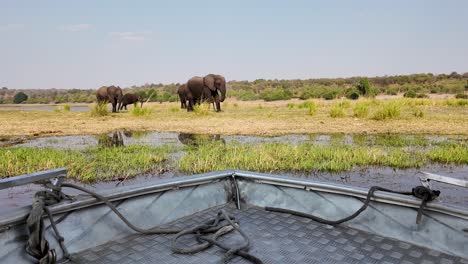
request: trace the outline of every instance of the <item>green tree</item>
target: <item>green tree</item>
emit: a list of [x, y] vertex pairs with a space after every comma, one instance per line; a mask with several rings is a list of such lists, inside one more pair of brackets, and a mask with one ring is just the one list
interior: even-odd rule
[[21, 92], [19, 92], [15, 94], [13, 101], [15, 104], [19, 104], [27, 100], [28, 98], [28, 97], [25, 93]]
[[359, 83], [356, 88], [357, 88], [362, 95], [368, 95], [370, 91], [371, 88], [369, 82], [368, 78], [361, 78], [359, 82]]

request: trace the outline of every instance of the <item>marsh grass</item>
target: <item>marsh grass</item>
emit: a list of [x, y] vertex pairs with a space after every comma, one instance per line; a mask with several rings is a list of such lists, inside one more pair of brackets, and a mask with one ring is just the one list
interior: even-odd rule
[[395, 119], [399, 117], [400, 117], [401, 111], [401, 103], [397, 101], [391, 101], [381, 106], [381, 108], [376, 111], [372, 117], [372, 119], [377, 120], [384, 120]]
[[376, 166], [389, 166], [395, 168], [402, 168], [419, 167], [429, 162], [437, 162], [457, 164], [468, 164], [468, 148], [464, 145], [443, 145], [427, 150], [407, 148], [401, 148], [350, 146], [341, 144], [322, 146], [307, 144], [292, 145], [280, 143], [272, 143], [253, 145], [246, 145], [235, 143], [222, 144], [218, 143], [211, 143], [187, 151], [186, 155], [182, 156], [178, 164], [180, 170], [189, 172], [198, 173], [229, 169], [237, 169], [267, 172], [280, 171], [301, 171], [305, 172], [316, 171], [342, 171], [349, 170], [355, 167]]
[[22, 147], [14, 148], [0, 148], [0, 178], [14, 176], [44, 170], [65, 167], [69, 170], [68, 176], [83, 182], [108, 181], [120, 177], [128, 177], [154, 170], [160, 170], [167, 166], [166, 161], [171, 150], [168, 146], [159, 147], [155, 147], [135, 145], [124, 147], [98, 148], [91, 148], [83, 151], [73, 150], [61, 150], [46, 148], [42, 149]]
[[69, 112], [71, 109], [70, 105], [65, 104], [63, 107], [63, 111], [65, 112]]
[[138, 117], [149, 116], [153, 113], [153, 109], [147, 106], [141, 107], [137, 105], [131, 110], [131, 114], [134, 116]]
[[109, 115], [109, 111], [107, 109], [107, 104], [105, 103], [97, 103], [92, 107], [90, 112], [91, 116], [96, 117], [105, 116]]

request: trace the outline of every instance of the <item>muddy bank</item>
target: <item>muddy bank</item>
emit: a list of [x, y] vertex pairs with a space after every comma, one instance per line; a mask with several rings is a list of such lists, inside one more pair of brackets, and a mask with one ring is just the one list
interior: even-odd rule
[[[418, 169], [407, 169], [403, 170], [388, 168], [365, 168], [339, 173], [314, 172], [312, 173], [296, 173], [286, 172], [274, 174], [294, 177], [311, 179], [367, 188], [376, 185], [394, 190], [409, 191], [414, 187], [420, 185], [419, 176], [421, 175], [420, 171], [425, 171], [450, 177], [468, 180], [468, 166], [452, 166], [434, 165]], [[8, 211], [18, 207], [30, 205], [34, 193], [42, 188], [40, 186], [31, 184], [32, 185], [17, 187], [6, 190], [0, 190], [0, 213]], [[103, 182], [85, 186], [93, 190], [111, 189], [120, 186], [129, 186], [141, 183], [152, 183], [163, 178], [184, 177], [186, 173], [172, 171], [163, 173], [158, 175], [141, 175], [134, 178], [123, 181]], [[460, 206], [468, 209], [468, 191], [464, 188], [433, 182], [433, 188], [441, 191], [441, 195], [438, 199], [441, 203]], [[73, 194], [79, 194], [76, 190], [65, 189], [66, 193]]]

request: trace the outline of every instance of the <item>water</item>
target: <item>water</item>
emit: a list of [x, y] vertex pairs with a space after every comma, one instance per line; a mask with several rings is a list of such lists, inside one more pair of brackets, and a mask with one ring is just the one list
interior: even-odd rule
[[[57, 109], [63, 109], [63, 106], [45, 105], [20, 105], [10, 106], [12, 105], [4, 106], [0, 105], [0, 110], [8, 110], [33, 111], [54, 111]], [[80, 112], [89, 111], [90, 109], [88, 106], [84, 105], [78, 105], [74, 106], [70, 106], [70, 111]]]
[[215, 135], [161, 132], [145, 132], [121, 130], [99, 135], [50, 136], [27, 140], [15, 146], [44, 148], [48, 147], [58, 149], [75, 149], [79, 150], [99, 146], [127, 146], [133, 144], [147, 145], [156, 147], [168, 144], [177, 146], [202, 144], [208, 142], [216, 141], [221, 142], [237, 142], [243, 144], [252, 144], [275, 143], [295, 144], [308, 143], [318, 145], [343, 144], [348, 145], [363, 145], [367, 146], [380, 145], [402, 145], [429, 146], [443, 142], [456, 142], [468, 140], [468, 138], [461, 136], [408, 135], [397, 135], [393, 134], [379, 135], [366, 135], [358, 134], [354, 135], [336, 134], [315, 134], [305, 135], [295, 134], [271, 137], [255, 136], [233, 135]]

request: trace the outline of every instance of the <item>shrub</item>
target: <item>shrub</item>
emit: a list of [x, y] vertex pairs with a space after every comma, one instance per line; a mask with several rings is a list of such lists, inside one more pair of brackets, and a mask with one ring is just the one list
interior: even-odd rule
[[399, 103], [395, 102], [390, 102], [385, 104], [373, 115], [372, 119], [376, 120], [380, 120], [393, 119], [399, 117], [401, 112], [401, 107]]
[[71, 108], [69, 105], [64, 105], [63, 107], [63, 111], [68, 112], [72, 109]]
[[412, 89], [408, 90], [408, 91], [404, 93], [404, 97], [409, 98], [415, 98], [417, 97], [417, 93], [413, 90]]
[[284, 89], [266, 89], [260, 94], [260, 98], [266, 101], [286, 100], [291, 99], [292, 97], [292, 92], [288, 90]]
[[354, 117], [363, 118], [367, 117], [367, 116], [369, 112], [369, 108], [367, 104], [363, 103], [358, 103], [354, 106], [353, 111], [353, 115]]
[[109, 112], [107, 109], [107, 103], [96, 103], [91, 109], [91, 116], [106, 116], [110, 113]]
[[27, 100], [28, 98], [28, 97], [25, 93], [21, 92], [19, 92], [14, 95], [13, 101], [15, 104], [19, 104]]
[[351, 105], [349, 101], [348, 100], [344, 100], [340, 102], [338, 102], [338, 106], [342, 107], [343, 108], [349, 108]]
[[315, 105], [315, 103], [311, 101], [307, 101], [305, 102], [304, 102], [298, 105], [298, 108], [308, 108], [312, 105]]
[[354, 88], [353, 88], [349, 90], [348, 90], [346, 94], [346, 98], [352, 100], [357, 100], [359, 98], [360, 94], [358, 90]]
[[334, 105], [330, 111], [330, 116], [333, 118], [340, 118], [345, 117], [345, 113], [343, 108], [338, 105]]
[[465, 94], [459, 93], [457, 94], [456, 94], [455, 98], [460, 99], [468, 99], [468, 94]]
[[397, 95], [399, 90], [399, 89], [395, 87], [391, 87], [387, 89], [386, 88], [385, 93], [388, 95]]
[[420, 93], [415, 96], [418, 98], [429, 98], [429, 96], [428, 95], [423, 93]]
[[322, 96], [325, 100], [332, 100], [337, 98], [338, 93], [335, 91], [327, 91], [329, 92], [325, 92]]
[[153, 113], [153, 109], [145, 106], [146, 107], [141, 107], [137, 105], [131, 110], [131, 114], [134, 116], [148, 116], [152, 114]]

